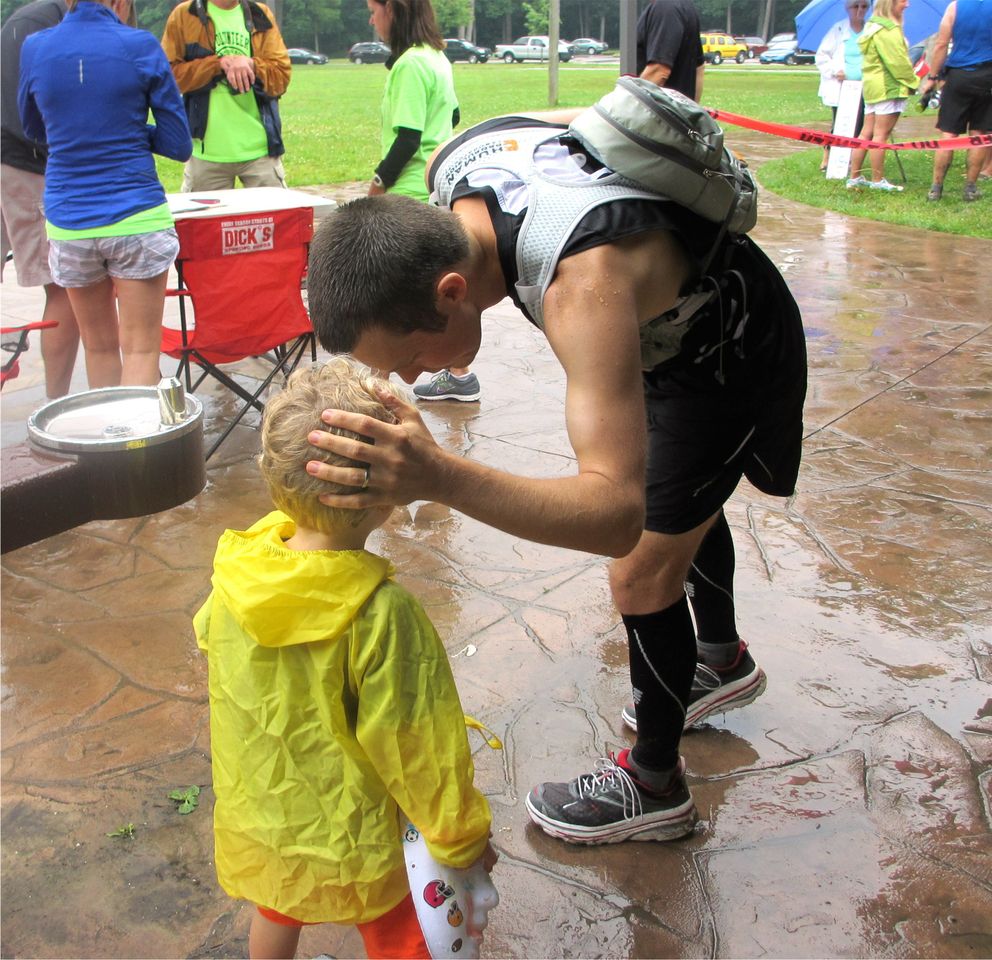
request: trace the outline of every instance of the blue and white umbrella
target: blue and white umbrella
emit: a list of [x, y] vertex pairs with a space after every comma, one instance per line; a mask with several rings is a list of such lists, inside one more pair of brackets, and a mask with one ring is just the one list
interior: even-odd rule
[[[836, 22], [849, 19], [844, 0], [811, 0], [795, 18], [798, 48], [815, 51], [827, 32]], [[936, 32], [950, 0], [911, 0], [905, 11], [903, 29], [910, 45], [920, 42]]]

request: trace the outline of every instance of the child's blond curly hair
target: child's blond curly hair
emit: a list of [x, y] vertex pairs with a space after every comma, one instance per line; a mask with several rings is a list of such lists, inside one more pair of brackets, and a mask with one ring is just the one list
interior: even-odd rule
[[402, 399], [406, 399], [401, 391], [388, 381], [373, 375], [369, 369], [346, 356], [334, 356], [327, 363], [294, 372], [281, 392], [266, 402], [262, 430], [262, 453], [259, 459], [260, 468], [275, 506], [303, 526], [326, 534], [356, 526], [365, 519], [368, 511], [324, 506], [317, 497], [322, 493], [355, 493], [357, 488], [323, 481], [307, 473], [305, 464], [312, 459], [338, 466], [365, 467], [364, 463], [315, 448], [307, 439], [312, 430], [322, 430], [362, 440], [367, 439], [349, 431], [329, 427], [321, 421], [321, 411], [333, 408], [366, 415], [388, 423], [396, 422], [393, 414], [386, 409], [375, 394], [375, 387], [383, 387]]

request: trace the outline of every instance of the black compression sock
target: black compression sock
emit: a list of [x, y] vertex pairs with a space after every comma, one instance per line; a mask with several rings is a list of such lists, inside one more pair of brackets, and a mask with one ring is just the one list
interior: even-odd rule
[[663, 610], [648, 615], [624, 615], [622, 619], [628, 633], [630, 668], [638, 726], [637, 741], [631, 753], [634, 762], [649, 770], [667, 770], [678, 764], [679, 754], [678, 748], [696, 664], [695, 638], [687, 601], [684, 595], [678, 602]]
[[[700, 643], [704, 644], [705, 662], [709, 665], [724, 665], [710, 662], [726, 659], [728, 663], [736, 656], [739, 638], [736, 627], [734, 595], [735, 554], [732, 533], [722, 510], [717, 519], [702, 541], [686, 579], [686, 592], [691, 604]], [[711, 649], [718, 645], [726, 645], [726, 651]]]

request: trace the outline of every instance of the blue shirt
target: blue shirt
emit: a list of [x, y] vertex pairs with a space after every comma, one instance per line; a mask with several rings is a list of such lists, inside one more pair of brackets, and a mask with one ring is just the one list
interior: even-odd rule
[[[90, 0], [81, 0], [58, 26], [28, 36], [22, 48], [18, 104], [26, 136], [49, 144], [44, 199], [46, 219], [60, 228], [75, 229], [108, 225], [166, 202], [163, 188], [157, 177], [153, 152], [183, 162], [191, 156], [192, 144], [182, 100], [162, 48], [151, 33], [124, 25], [110, 9]], [[156, 124], [147, 123], [149, 108]]]
[[952, 30], [953, 47], [946, 61], [946, 66], [956, 68], [966, 68], [992, 62], [992, 0], [957, 0], [954, 22]]
[[862, 80], [862, 56], [858, 41], [860, 33], [856, 34], [852, 32], [844, 41], [844, 68], [846, 80], [857, 81]]

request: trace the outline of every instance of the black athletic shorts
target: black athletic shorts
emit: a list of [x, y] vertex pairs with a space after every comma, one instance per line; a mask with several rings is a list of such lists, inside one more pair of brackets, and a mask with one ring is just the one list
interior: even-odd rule
[[680, 357], [644, 375], [648, 431], [645, 529], [675, 535], [695, 528], [718, 511], [734, 491], [743, 475], [760, 491], [782, 497], [793, 494], [801, 457], [802, 415], [806, 389], [806, 349], [799, 310], [778, 270], [752, 241], [745, 240], [737, 246], [724, 295], [697, 320], [684, 339]]
[[983, 133], [992, 132], [992, 61], [970, 68], [948, 68], [946, 81], [941, 92], [941, 98], [936, 127], [944, 133], [960, 135], [970, 131]]

